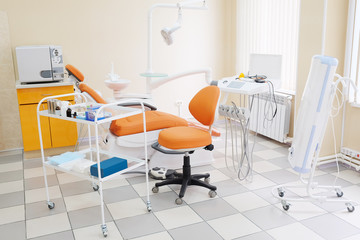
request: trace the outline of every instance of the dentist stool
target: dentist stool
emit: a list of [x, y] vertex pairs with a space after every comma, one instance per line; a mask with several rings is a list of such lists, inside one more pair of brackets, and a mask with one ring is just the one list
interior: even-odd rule
[[[183, 173], [177, 173], [173, 179], [169, 179], [162, 182], [156, 183], [152, 190], [155, 194], [159, 191], [159, 187], [164, 185], [177, 184], [181, 185], [179, 196], [175, 201], [178, 205], [182, 204], [187, 186], [196, 185], [210, 189], [209, 196], [212, 198], [216, 196], [216, 186], [210, 185], [209, 180], [210, 175], [208, 173], [204, 174], [197, 174], [191, 175], [190, 156], [195, 150], [204, 148], [204, 149], [212, 151], [214, 147], [212, 144], [211, 127], [214, 121], [220, 94], [220, 89], [216, 86], [208, 86], [199, 91], [192, 99], [189, 105], [190, 113], [202, 124], [209, 127], [209, 131], [188, 126], [171, 127], [160, 131], [158, 141], [152, 145], [153, 148], [165, 154], [184, 154], [183, 167]], [[204, 181], [199, 179], [204, 178]]]

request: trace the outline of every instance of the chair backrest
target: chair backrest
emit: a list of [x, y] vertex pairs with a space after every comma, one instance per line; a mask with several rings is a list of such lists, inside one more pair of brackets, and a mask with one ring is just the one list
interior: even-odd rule
[[217, 107], [220, 95], [220, 89], [216, 86], [207, 86], [199, 91], [192, 99], [189, 104], [189, 109], [191, 114], [202, 124], [208, 126], [212, 125], [215, 119], [216, 111], [217, 111]]
[[93, 89], [84, 83], [80, 83], [78, 86], [81, 92], [85, 92], [96, 102], [102, 104], [106, 104], [107, 102]]

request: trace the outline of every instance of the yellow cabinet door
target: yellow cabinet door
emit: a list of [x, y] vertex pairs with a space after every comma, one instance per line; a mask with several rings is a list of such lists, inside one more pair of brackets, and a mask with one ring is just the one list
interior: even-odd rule
[[52, 147], [59, 147], [75, 145], [77, 141], [77, 124], [74, 122], [62, 120], [54, 118], [50, 118], [51, 137], [52, 141]]
[[[37, 104], [30, 104], [28, 105], [20, 105], [19, 108], [20, 117], [22, 132], [23, 139], [24, 151], [30, 151], [40, 149], [40, 144], [38, 128], [37, 117]], [[43, 146], [45, 148], [51, 148], [51, 139], [50, 132], [49, 121], [47, 117], [40, 117]], [[47, 107], [44, 103], [43, 106], [44, 108]]]

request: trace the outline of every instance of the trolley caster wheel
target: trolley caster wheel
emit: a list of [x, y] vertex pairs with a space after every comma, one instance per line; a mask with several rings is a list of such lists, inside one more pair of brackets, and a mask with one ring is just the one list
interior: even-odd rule
[[209, 194], [210, 198], [212, 198], [216, 197], [217, 194], [216, 191], [210, 190], [208, 194]]
[[102, 225], [101, 227], [103, 234], [104, 237], [107, 237], [108, 236], [108, 232], [107, 227], [106, 225]]
[[210, 177], [206, 177], [208, 178], [204, 178], [204, 182], [208, 183], [209, 185], [210, 181]]
[[337, 197], [342, 197], [343, 196], [343, 192], [339, 189], [335, 189]]
[[100, 190], [99, 189], [99, 186], [97, 185], [95, 186], [93, 186], [93, 190], [96, 191]]
[[151, 213], [152, 209], [150, 202], [148, 200], [147, 205], [147, 209], [149, 213], [150, 211]]
[[352, 212], [356, 209], [355, 208], [352, 204], [348, 203], [346, 204], [348, 212]]
[[290, 207], [290, 203], [289, 205], [285, 200], [282, 200], [281, 203], [283, 207], [284, 210], [287, 211], [288, 211]]
[[184, 201], [180, 198], [177, 198], [175, 201], [175, 202], [177, 205], [181, 205], [183, 202]]
[[48, 203], [48, 207], [49, 209], [53, 209], [55, 207], [55, 203], [50, 201]]
[[285, 193], [285, 192], [282, 188], [278, 188], [278, 193], [279, 197], [284, 197]]
[[283, 204], [283, 209], [286, 211], [288, 211], [290, 207], [290, 205], [288, 204], [284, 205]]
[[152, 188], [152, 192], [154, 193], [158, 193], [159, 192], [159, 188], [155, 186], [155, 187]]

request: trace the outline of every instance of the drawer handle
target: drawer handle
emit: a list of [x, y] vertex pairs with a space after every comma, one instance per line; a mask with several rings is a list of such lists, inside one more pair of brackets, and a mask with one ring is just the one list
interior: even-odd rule
[[52, 96], [54, 94], [40, 94], [43, 96]]

